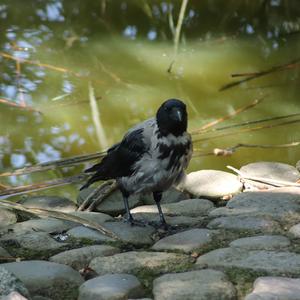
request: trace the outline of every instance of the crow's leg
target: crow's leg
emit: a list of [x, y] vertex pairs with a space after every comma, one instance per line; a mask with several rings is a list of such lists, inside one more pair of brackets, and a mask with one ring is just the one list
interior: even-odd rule
[[160, 220], [161, 225], [165, 228], [169, 227], [168, 226], [165, 220], [164, 215], [162, 211], [160, 203], [162, 196], [162, 192], [153, 192], [153, 197], [157, 206], [159, 214]]
[[129, 203], [128, 204], [129, 193], [122, 191], [120, 192], [122, 192], [124, 204], [126, 212], [126, 216], [125, 221], [130, 224], [133, 225], [145, 226], [145, 224], [141, 221], [135, 220], [130, 212]]

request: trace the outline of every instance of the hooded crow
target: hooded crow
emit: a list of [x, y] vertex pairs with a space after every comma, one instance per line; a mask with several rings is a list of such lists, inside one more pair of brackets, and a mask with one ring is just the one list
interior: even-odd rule
[[153, 197], [158, 209], [161, 224], [166, 227], [166, 222], [160, 205], [160, 201], [162, 197], [162, 193], [173, 185], [178, 184], [185, 175], [185, 171], [191, 158], [192, 152], [192, 147], [191, 136], [187, 132], [187, 115], [186, 106], [182, 101], [175, 99], [169, 99], [162, 104], [157, 111], [156, 116], [136, 125], [127, 132], [120, 143], [117, 143], [108, 150], [106, 155], [101, 162], [84, 171], [87, 173], [93, 173], [86, 183], [81, 189], [86, 188], [95, 182], [101, 180], [116, 179], [117, 184], [122, 194], [127, 215], [126, 220], [132, 224], [135, 222], [130, 212], [128, 201], [130, 195], [138, 193], [153, 193]]

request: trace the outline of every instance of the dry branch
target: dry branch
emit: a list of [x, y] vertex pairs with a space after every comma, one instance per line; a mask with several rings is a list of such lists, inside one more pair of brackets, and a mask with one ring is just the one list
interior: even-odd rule
[[279, 123], [261, 126], [254, 127], [250, 128], [246, 128], [238, 131], [228, 132], [226, 133], [216, 134], [212, 136], [204, 138], [201, 138], [193, 139], [193, 142], [197, 142], [209, 140], [217, 138], [221, 138], [232, 135], [240, 134], [242, 133], [256, 131], [265, 129], [269, 129], [281, 126], [299, 123], [300, 121], [300, 119], [296, 119], [296, 120], [287, 121]]
[[288, 69], [292, 69], [300, 66], [299, 62], [300, 58], [298, 58], [286, 63], [281, 65], [275, 66], [263, 71], [250, 73], [238, 73], [230, 75], [233, 77], [244, 76], [249, 76], [239, 81], [229, 83], [221, 87], [219, 91], [223, 91], [241, 84], [260, 77], [279, 71], [285, 70]]
[[78, 209], [78, 211], [82, 211], [84, 210], [89, 211], [93, 211], [96, 206], [97, 206], [107, 197], [114, 191], [117, 189], [117, 184], [115, 180], [110, 180], [103, 183], [103, 184], [98, 187], [90, 194], [88, 196]]
[[44, 209], [38, 208], [29, 208], [19, 203], [12, 202], [4, 200], [0, 200], [0, 206], [6, 207], [6, 208], [18, 210], [27, 212], [36, 215], [44, 217], [50, 217], [67, 221], [71, 221], [77, 223], [79, 223], [85, 226], [90, 227], [99, 231], [105, 235], [115, 239], [119, 239], [115, 234], [101, 225], [95, 222], [88, 220], [84, 219], [80, 217], [58, 211]]
[[96, 152], [96, 153], [80, 155], [54, 161], [47, 162], [32, 166], [26, 167], [9, 172], [2, 173], [1, 172], [0, 177], [9, 176], [22, 175], [37, 172], [41, 172], [69, 166], [73, 166], [77, 164], [84, 163], [84, 162], [96, 159], [101, 158], [106, 154], [106, 150], [101, 152]]
[[35, 191], [47, 189], [59, 186], [61, 186], [73, 183], [78, 183], [86, 179], [87, 175], [85, 174], [80, 174], [78, 175], [72, 176], [64, 178], [56, 179], [39, 183], [22, 186], [13, 187], [0, 191], [0, 199], [2, 199], [17, 195], [23, 194]]
[[209, 123], [204, 125], [198, 129], [195, 129], [190, 132], [191, 134], [204, 133], [207, 129], [216, 125], [227, 120], [232, 118], [237, 115], [243, 112], [252, 108], [253, 108], [264, 100], [266, 96], [263, 96], [263, 97], [256, 99], [250, 103], [244, 106], [237, 109], [231, 113], [227, 115]]

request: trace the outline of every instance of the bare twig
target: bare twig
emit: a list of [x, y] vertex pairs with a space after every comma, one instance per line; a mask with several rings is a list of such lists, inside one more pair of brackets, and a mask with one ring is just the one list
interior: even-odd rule
[[11, 100], [0, 98], [0, 103], [13, 107], [28, 111], [41, 113], [42, 112], [30, 106], [25, 106], [12, 101], [13, 100]]
[[240, 134], [242, 133], [256, 131], [265, 129], [269, 129], [281, 126], [299, 123], [300, 121], [300, 119], [296, 119], [296, 120], [287, 121], [279, 123], [261, 126], [254, 127], [250, 128], [246, 128], [238, 131], [228, 132], [226, 133], [216, 134], [213, 136], [202, 138], [193, 139], [193, 142], [197, 142], [214, 139], [217, 138], [221, 138], [227, 136]]
[[82, 218], [77, 216], [62, 212], [53, 210], [50, 210], [38, 208], [29, 208], [19, 203], [12, 202], [4, 200], [0, 200], [0, 206], [6, 207], [6, 208], [19, 210], [34, 214], [39, 216], [50, 217], [63, 220], [70, 221], [77, 223], [79, 223], [85, 226], [90, 227], [99, 231], [105, 235], [115, 239], [119, 239], [115, 234], [101, 225], [95, 222], [88, 220]]
[[85, 179], [87, 175], [83, 174], [78, 174], [80, 175], [71, 176], [69, 177], [56, 179], [39, 183], [22, 186], [12, 187], [11, 188], [0, 191], [0, 199], [2, 199], [17, 195], [23, 194], [39, 190], [42, 190], [65, 185], [73, 183], [78, 183]]
[[283, 70], [299, 67], [300, 65], [298, 62], [300, 61], [300, 57], [285, 64], [277, 66], [274, 66], [266, 70], [258, 72], [250, 73], [242, 73], [232, 74], [232, 77], [243, 76], [249, 76], [239, 81], [229, 83], [221, 87], [219, 91], [223, 91], [228, 89], [246, 82], [269, 74], [272, 73]]
[[252, 124], [256, 124], [266, 122], [283, 119], [291, 118], [300, 115], [300, 113], [295, 113], [293, 114], [285, 115], [261, 119], [249, 121], [244, 122], [230, 125], [226, 126], [219, 127], [214, 129], [214, 131], [218, 131], [225, 130], [233, 128], [247, 126]]
[[198, 129], [195, 129], [190, 132], [191, 134], [204, 133], [207, 129], [216, 125], [229, 119], [230, 119], [239, 114], [254, 107], [260, 103], [264, 100], [266, 96], [263, 96], [263, 97], [256, 99], [249, 104], [246, 105], [237, 109], [231, 113], [230, 113], [227, 115], [216, 120], [204, 125]]
[[103, 152], [98, 152], [90, 154], [81, 155], [75, 156], [72, 157], [59, 160], [42, 163], [34, 166], [31, 166], [15, 170], [11, 172], [7, 172], [0, 174], [0, 177], [22, 175], [30, 173], [46, 171], [64, 167], [68, 166], [72, 166], [77, 164], [84, 163], [84, 162], [96, 159], [101, 158], [106, 154], [106, 151], [101, 151]]
[[79, 206], [78, 211], [82, 211], [85, 210], [89, 211], [93, 211], [96, 206], [97, 206], [114, 191], [116, 190], [117, 186], [116, 182], [115, 180], [111, 180], [105, 182], [94, 190], [95, 191], [91, 192], [81, 205]]
[[0, 56], [14, 61], [19, 60], [21, 64], [22, 63], [25, 63], [39, 66], [40, 67], [46, 68], [51, 70], [56, 71], [63, 73], [67, 73], [77, 77], [89, 79], [99, 83], [103, 83], [103, 81], [96, 79], [86, 75], [83, 75], [79, 73], [73, 71], [66, 68], [56, 66], [48, 64], [37, 62], [39, 61], [34, 61], [30, 60], [17, 58], [9, 54], [4, 52], [0, 52]]

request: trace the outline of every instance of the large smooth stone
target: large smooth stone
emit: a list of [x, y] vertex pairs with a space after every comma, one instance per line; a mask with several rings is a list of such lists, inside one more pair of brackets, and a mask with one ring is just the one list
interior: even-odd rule
[[158, 252], [150, 252], [142, 251], [138, 252], [134, 251], [129, 252], [121, 253], [106, 257], [99, 257], [95, 258], [90, 262], [89, 266], [94, 270], [100, 275], [104, 275], [108, 273], [124, 273], [135, 274], [141, 271], [145, 272], [164, 273], [178, 270], [183, 268], [190, 264], [193, 259], [187, 255], [181, 254]]
[[193, 229], [181, 232], [176, 234], [170, 235], [160, 240], [153, 245], [152, 249], [160, 251], [162, 250], [166, 250], [170, 251], [175, 250], [182, 251], [188, 253], [195, 251], [207, 246], [214, 241], [217, 231], [210, 230], [206, 229]]
[[187, 174], [185, 180], [182, 184], [182, 188], [189, 193], [198, 197], [221, 198], [230, 195], [234, 195], [242, 191], [243, 185], [240, 181], [236, 175], [227, 172], [215, 170], [201, 170]]
[[260, 277], [255, 280], [254, 285], [254, 290], [250, 294], [246, 296], [245, 300], [300, 300], [300, 278], [296, 279], [283, 277]]
[[212, 217], [223, 216], [242, 216], [247, 217], [258, 216], [269, 217], [286, 225], [293, 225], [300, 222], [300, 188], [284, 187], [286, 188], [278, 188], [266, 191], [254, 192], [246, 192], [238, 194], [228, 201], [226, 207], [223, 207], [212, 210], [209, 215]]
[[103, 245], [94, 245], [70, 250], [62, 252], [53, 256], [49, 258], [49, 261], [67, 265], [74, 269], [79, 270], [87, 266], [93, 258], [103, 256], [109, 256], [120, 252], [119, 249], [111, 246]]
[[214, 268], [227, 270], [229, 271], [236, 268], [243, 272], [247, 272], [251, 271], [258, 272], [263, 272], [271, 275], [300, 276], [300, 254], [286, 251], [252, 250], [229, 247], [231, 248], [220, 248], [207, 253], [201, 256], [197, 259], [196, 266], [200, 268]]
[[255, 232], [264, 233], [276, 233], [280, 232], [281, 228], [279, 223], [269, 218], [267, 218], [256, 216], [230, 216], [224, 217], [217, 218], [211, 221], [207, 226], [208, 228], [213, 229], [223, 229], [233, 231], [244, 232], [257, 233]]
[[127, 223], [125, 223], [121, 221], [122, 222], [107, 222], [105, 223], [105, 227], [109, 230], [115, 233], [123, 242], [141, 246], [144, 245], [152, 245], [153, 243], [152, 235], [155, 231], [155, 229], [149, 225], [145, 226], [133, 226]]
[[23, 282], [28, 290], [33, 295], [35, 294], [48, 297], [54, 300], [59, 300], [63, 299], [70, 300], [76, 299], [78, 295], [78, 288], [83, 283], [83, 279], [79, 273], [68, 266], [46, 261], [32, 260], [34, 261], [25, 261], [2, 264], [1, 266], [11, 272]]
[[262, 235], [260, 236], [256, 236], [241, 238], [233, 241], [229, 244], [231, 248], [232, 247], [247, 249], [252, 250], [272, 250], [285, 249], [291, 245], [290, 241], [287, 237], [279, 235]]
[[282, 181], [286, 181], [295, 182], [300, 179], [300, 174], [298, 170], [293, 166], [287, 164], [276, 162], [254, 162], [241, 167], [240, 171], [244, 174], [245, 174], [252, 177], [259, 177], [267, 179], [273, 179]]
[[79, 287], [79, 296], [78, 300], [122, 300], [127, 299], [131, 297], [135, 298], [143, 296], [143, 289], [141, 284], [138, 279], [134, 276], [129, 274], [109, 274], [97, 277], [93, 279], [87, 281]]
[[[176, 216], [185, 216], [196, 217], [205, 216], [215, 207], [211, 201], [204, 199], [187, 199], [176, 203], [164, 204], [161, 205], [163, 211], [165, 215]], [[158, 214], [157, 205], [146, 205], [144, 206], [140, 206], [130, 210], [132, 214], [140, 213], [151, 214]]]
[[236, 292], [233, 284], [229, 282], [225, 274], [219, 271], [206, 269], [208, 270], [194, 271], [175, 274], [166, 274], [154, 280], [153, 285], [153, 293], [156, 300], [181, 300], [185, 299], [192, 300], [236, 300]]

